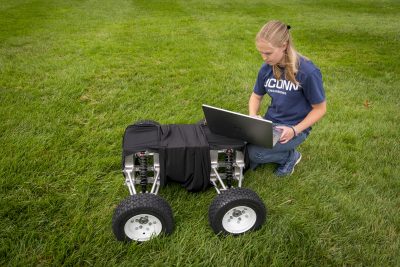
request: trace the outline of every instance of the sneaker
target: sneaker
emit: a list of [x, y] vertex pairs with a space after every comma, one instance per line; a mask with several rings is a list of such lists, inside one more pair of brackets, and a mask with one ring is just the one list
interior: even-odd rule
[[295, 150], [293, 156], [293, 158], [289, 160], [284, 164], [279, 166], [275, 171], [274, 174], [278, 176], [286, 176], [290, 175], [294, 172], [294, 168], [300, 161], [302, 157], [301, 153]]

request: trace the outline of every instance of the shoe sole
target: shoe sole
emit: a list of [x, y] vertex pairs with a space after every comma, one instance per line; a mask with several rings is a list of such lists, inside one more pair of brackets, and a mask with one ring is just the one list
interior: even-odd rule
[[301, 152], [300, 155], [299, 159], [298, 159], [293, 167], [293, 168], [290, 174], [291, 176], [293, 174], [295, 166], [301, 161], [302, 157]]

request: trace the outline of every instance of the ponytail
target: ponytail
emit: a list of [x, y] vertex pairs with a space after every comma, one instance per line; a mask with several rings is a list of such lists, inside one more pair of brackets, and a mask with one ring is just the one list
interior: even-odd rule
[[[296, 85], [300, 84], [296, 79], [296, 75], [298, 71], [299, 67], [299, 59], [301, 56], [296, 50], [293, 44], [290, 32], [289, 33], [290, 26], [283, 23], [279, 21], [273, 20], [264, 25], [258, 33], [256, 37], [256, 42], [262, 40], [271, 43], [275, 47], [281, 47], [286, 44], [286, 49], [284, 52], [285, 78], [290, 81]], [[282, 70], [276, 65], [272, 66], [274, 77], [279, 80], [282, 76]]]

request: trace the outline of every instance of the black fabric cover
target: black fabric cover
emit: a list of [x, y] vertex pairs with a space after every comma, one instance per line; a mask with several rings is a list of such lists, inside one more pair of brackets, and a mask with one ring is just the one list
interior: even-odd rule
[[161, 138], [161, 146], [164, 150], [165, 160], [165, 167], [164, 171], [167, 181], [173, 181], [181, 183], [188, 191], [195, 191], [204, 190], [208, 187], [211, 167], [208, 142], [201, 127], [197, 125], [166, 125], [161, 127], [163, 134]]
[[161, 134], [161, 130], [160, 126], [156, 125], [145, 124], [141, 125], [136, 125], [134, 124], [127, 127], [124, 134], [123, 141], [123, 158], [128, 155], [138, 152], [147, 150], [153, 152], [159, 152]]
[[124, 165], [125, 156], [141, 151], [146, 150], [152, 152], [156, 152], [160, 154], [160, 175], [161, 185], [165, 185], [169, 181], [177, 182], [181, 184], [189, 191], [199, 191], [207, 189], [210, 183], [211, 162], [210, 161], [210, 149], [223, 149], [230, 148], [234, 149], [245, 150], [245, 143], [239, 140], [233, 139], [218, 135], [212, 134], [206, 125], [202, 124], [190, 124], [154, 125], [134, 125], [127, 126], [123, 140], [123, 153], [122, 162]]

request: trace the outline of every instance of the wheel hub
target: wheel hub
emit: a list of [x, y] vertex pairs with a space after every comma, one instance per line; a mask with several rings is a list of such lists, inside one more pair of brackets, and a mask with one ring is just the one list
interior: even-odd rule
[[232, 213], [233, 217], [240, 217], [241, 214], [242, 216], [242, 211], [235, 209], [234, 209]]
[[238, 206], [227, 211], [223, 217], [222, 221], [222, 225], [225, 230], [230, 233], [234, 234], [238, 234], [243, 233], [251, 229], [255, 225], [257, 217], [256, 212], [252, 208], [245, 206]]
[[127, 220], [124, 226], [124, 230], [126, 235], [131, 239], [137, 241], [146, 241], [160, 234], [162, 229], [162, 224], [160, 220], [155, 216], [148, 214], [140, 214], [135, 216], [134, 216]]
[[149, 222], [148, 217], [149, 216], [144, 216], [146, 217], [142, 217], [137, 221], [141, 224], [147, 224]]

